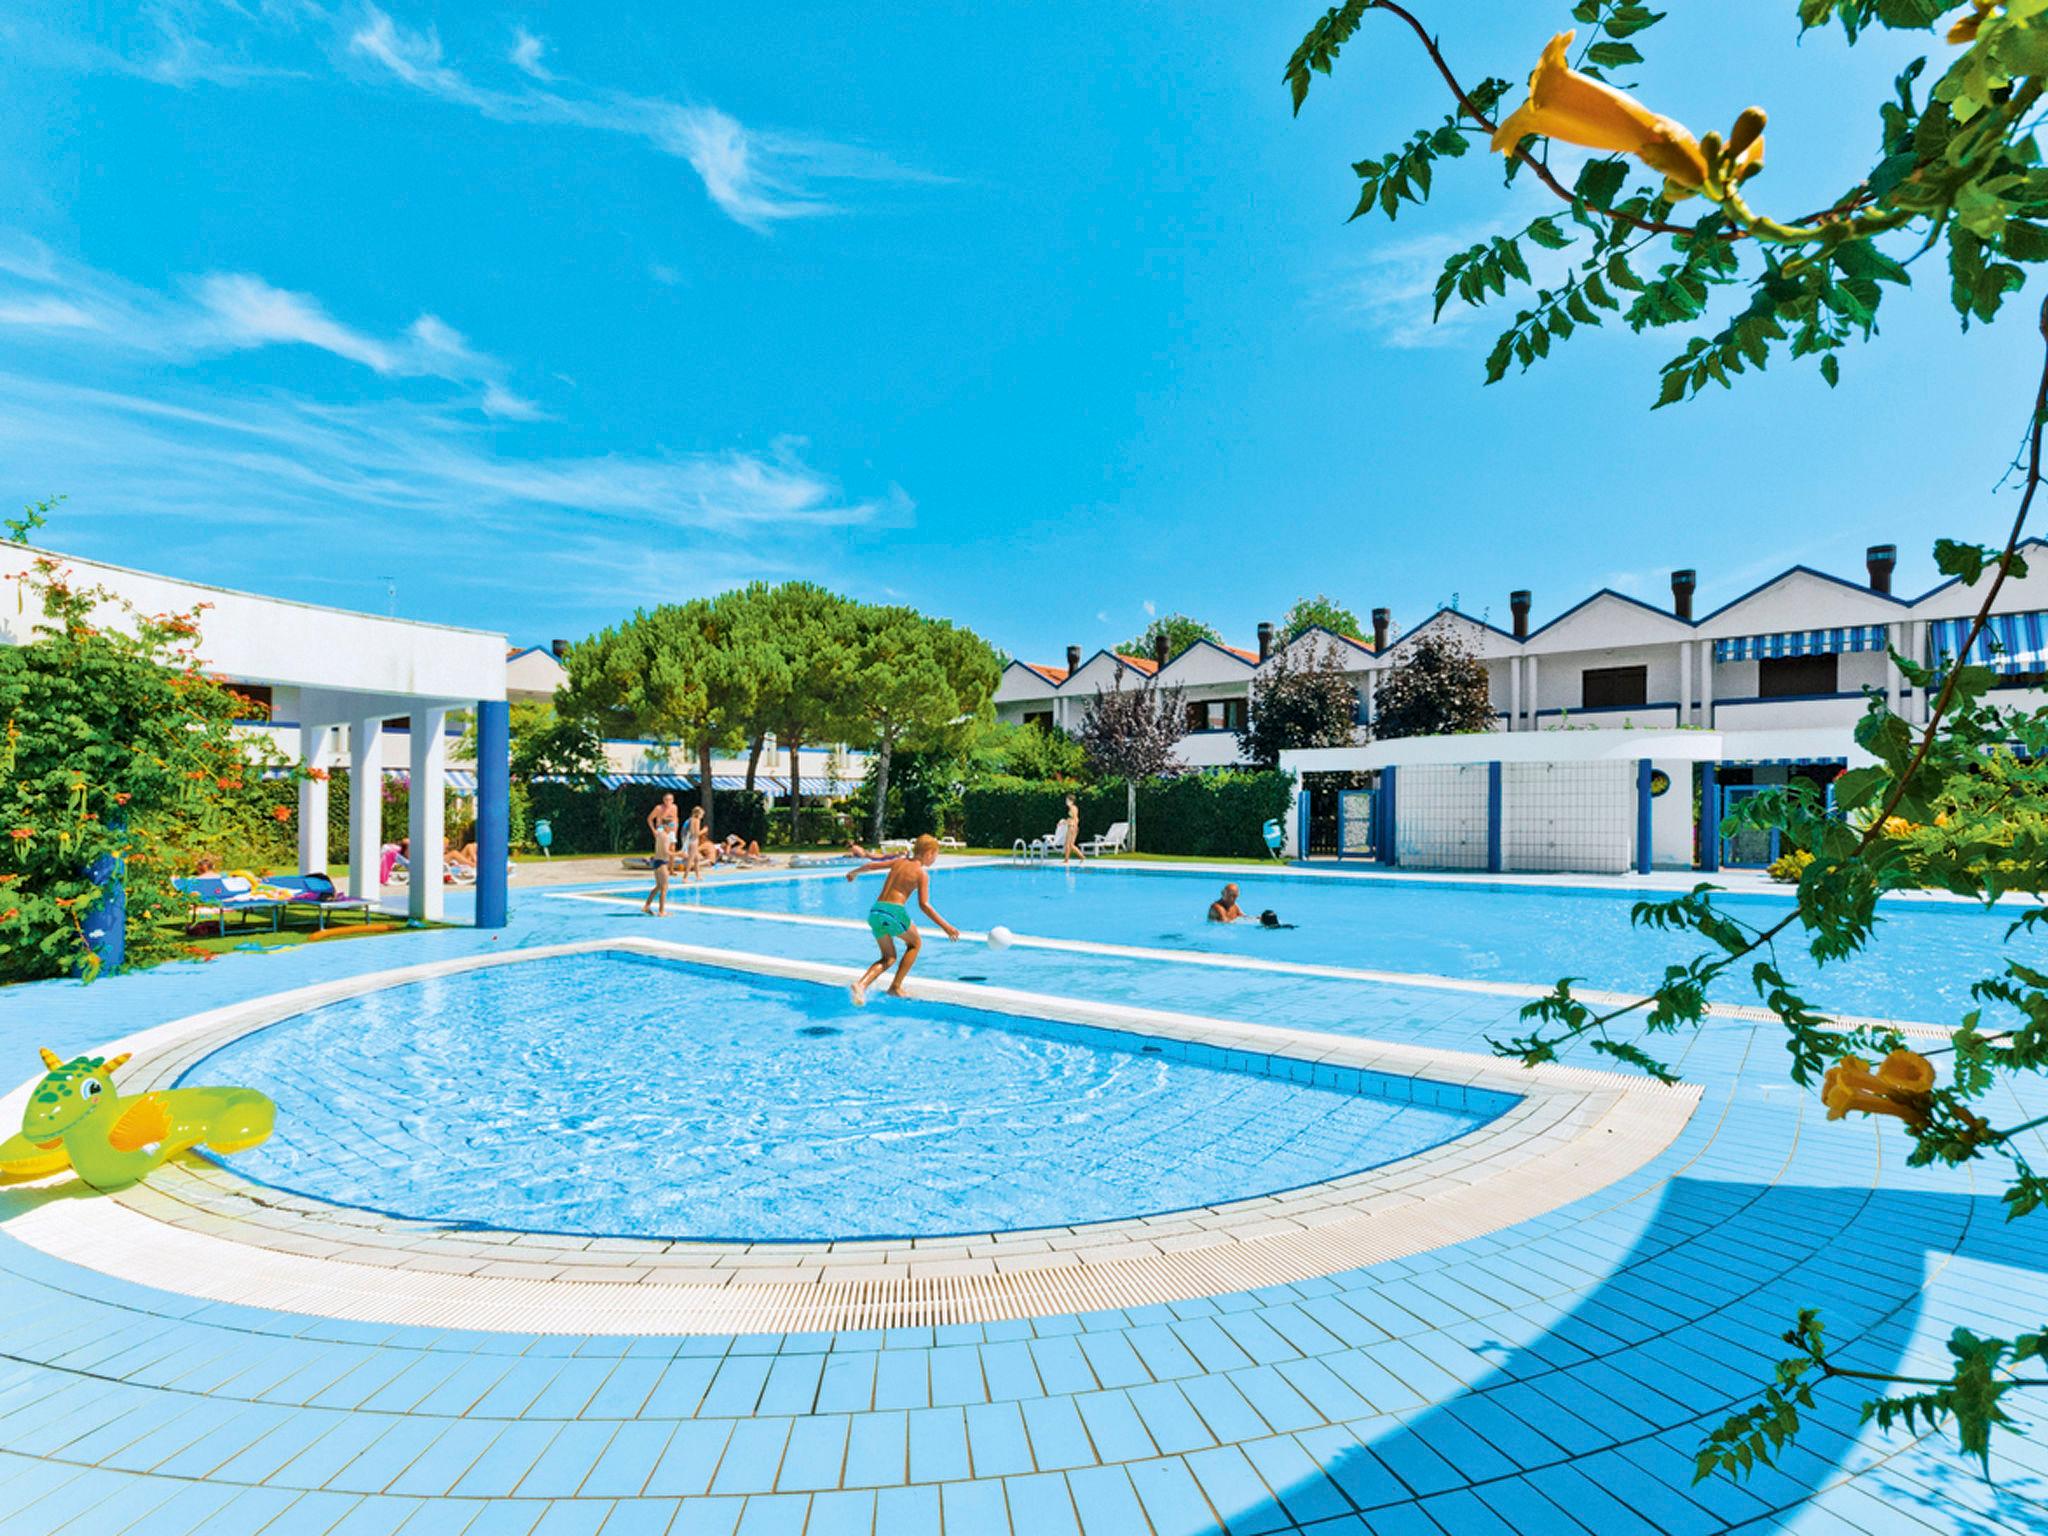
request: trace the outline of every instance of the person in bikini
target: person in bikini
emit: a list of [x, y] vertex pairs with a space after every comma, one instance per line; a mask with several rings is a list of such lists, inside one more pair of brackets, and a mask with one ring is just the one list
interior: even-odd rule
[[903, 985], [918, 956], [922, 938], [906, 907], [909, 896], [914, 894], [923, 913], [952, 941], [960, 934], [931, 904], [929, 871], [939, 855], [938, 839], [927, 833], [917, 838], [911, 855], [871, 860], [845, 876], [850, 883], [862, 874], [880, 870], [888, 871], [882, 888], [866, 917], [881, 954], [850, 990], [856, 1007], [865, 1004], [867, 990], [896, 960], [895, 940], [902, 938], [905, 952], [887, 992], [893, 996], [903, 996]]
[[643, 914], [665, 917], [674, 852], [669, 824], [663, 822], [653, 822], [654, 853], [652, 861], [653, 886], [643, 904]]

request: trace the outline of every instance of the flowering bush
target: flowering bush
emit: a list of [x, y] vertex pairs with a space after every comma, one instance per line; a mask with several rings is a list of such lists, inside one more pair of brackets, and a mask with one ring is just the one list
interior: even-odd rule
[[0, 822], [0, 981], [97, 972], [99, 963], [85, 936], [109, 889], [92, 877], [96, 866], [125, 894], [127, 956], [143, 964], [179, 952], [181, 919], [189, 904], [172, 883], [205, 851], [229, 863], [266, 861], [278, 849], [278, 821], [268, 821], [254, 739], [236, 736], [231, 722], [254, 715], [258, 706], [204, 671], [199, 656], [199, 612], [142, 615], [98, 588], [80, 587], [56, 559], [39, 555], [23, 585], [25, 601], [40, 602], [41, 616], [30, 643], [0, 649]]

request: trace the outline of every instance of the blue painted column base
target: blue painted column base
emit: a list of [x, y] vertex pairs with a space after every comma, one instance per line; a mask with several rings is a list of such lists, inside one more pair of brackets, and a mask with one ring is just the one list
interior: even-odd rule
[[1638, 873], [1648, 875], [1652, 867], [1653, 806], [1652, 789], [1653, 766], [1649, 759], [1638, 759], [1637, 765], [1636, 800], [1637, 817], [1635, 866]]
[[1705, 873], [1717, 873], [1720, 868], [1720, 787], [1718, 783], [1718, 765], [1713, 762], [1702, 763], [1698, 836], [1700, 869]]

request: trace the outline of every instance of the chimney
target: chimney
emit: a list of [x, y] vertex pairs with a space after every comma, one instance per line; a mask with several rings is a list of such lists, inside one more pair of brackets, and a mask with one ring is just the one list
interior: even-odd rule
[[1066, 648], [1066, 654], [1067, 670], [1070, 675], [1079, 670], [1081, 661], [1082, 649], [1079, 645], [1070, 644]]
[[1167, 634], [1163, 631], [1155, 636], [1153, 646], [1154, 660], [1157, 669], [1163, 670], [1169, 662], [1169, 642]]
[[1691, 622], [1694, 616], [1693, 601], [1696, 584], [1696, 571], [1689, 568], [1671, 572], [1670, 580], [1674, 615], [1680, 620]]
[[1891, 544], [1871, 545], [1865, 553], [1869, 587], [1875, 592], [1889, 595], [1892, 590], [1892, 576], [1897, 556], [1896, 546]]
[[1389, 609], [1383, 607], [1372, 609], [1373, 645], [1376, 652], [1383, 652], [1388, 645], [1391, 620], [1391, 613]]
[[1258, 654], [1261, 662], [1266, 661], [1270, 656], [1272, 650], [1274, 635], [1274, 626], [1269, 622], [1262, 622], [1257, 626]]
[[1512, 615], [1512, 628], [1514, 637], [1518, 639], [1526, 639], [1529, 631], [1529, 613], [1533, 594], [1528, 589], [1519, 589], [1510, 593], [1510, 607]]
[[551, 650], [554, 657], [558, 660], [566, 660], [570, 647], [570, 641], [558, 638], [551, 641]]

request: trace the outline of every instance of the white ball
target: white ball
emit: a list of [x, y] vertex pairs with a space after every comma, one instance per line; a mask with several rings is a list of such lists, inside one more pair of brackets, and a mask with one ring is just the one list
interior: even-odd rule
[[988, 930], [987, 941], [991, 950], [1001, 950], [1007, 948], [1012, 943], [1014, 936], [1007, 927], [998, 925]]

